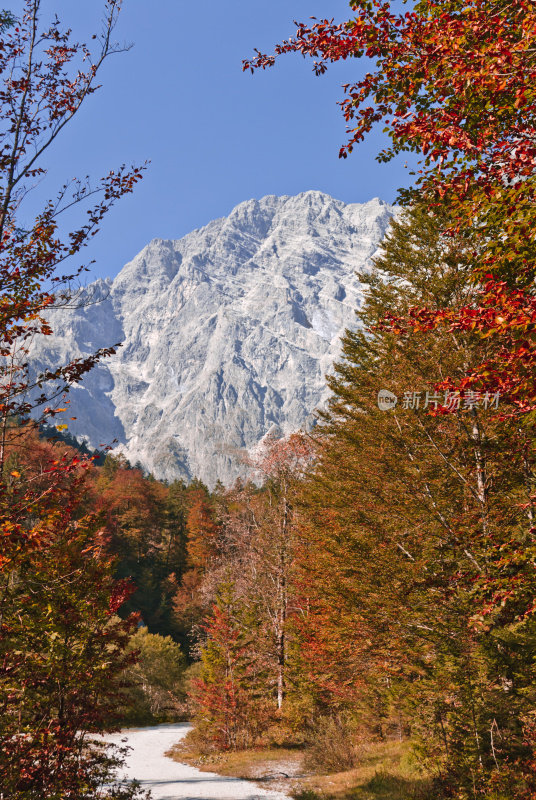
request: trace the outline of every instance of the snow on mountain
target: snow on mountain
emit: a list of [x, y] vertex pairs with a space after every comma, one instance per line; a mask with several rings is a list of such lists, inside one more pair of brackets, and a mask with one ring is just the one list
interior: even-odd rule
[[35, 368], [55, 365], [121, 341], [117, 355], [102, 362], [71, 393], [69, 431], [95, 448], [116, 438], [122, 453], [161, 479], [199, 477], [212, 486], [218, 478], [228, 485], [245, 472], [243, 454], [271, 430], [286, 434], [312, 424], [314, 410], [328, 398], [325, 375], [340, 352], [340, 338], [346, 328], [355, 325], [354, 311], [362, 301], [362, 287], [354, 271], [367, 266], [385, 233], [394, 209], [377, 198], [365, 204], [345, 204], [315, 190], [292, 196], [270, 196], [241, 203], [229, 215], [177, 240], [154, 239], [112, 280], [98, 281], [87, 288], [78, 309], [55, 310], [49, 318], [55, 334], [35, 342], [32, 358]]

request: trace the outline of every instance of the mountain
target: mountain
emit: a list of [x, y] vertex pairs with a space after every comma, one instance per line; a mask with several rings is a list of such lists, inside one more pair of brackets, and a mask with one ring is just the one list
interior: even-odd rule
[[229, 215], [176, 240], [153, 239], [113, 280], [99, 280], [85, 289], [75, 308], [53, 310], [49, 317], [54, 334], [35, 341], [31, 360], [35, 370], [56, 365], [121, 341], [117, 355], [99, 364], [72, 393], [68, 417], [77, 417], [68, 430], [93, 448], [117, 438], [118, 446], [131, 462], [138, 462], [160, 479], [199, 477], [211, 486], [219, 479], [227, 485], [246, 470], [242, 458], [268, 431], [287, 433], [313, 425], [313, 411], [328, 398], [325, 375], [340, 352], [340, 338], [346, 328], [355, 325], [354, 311], [361, 303], [363, 289], [354, 272], [369, 263], [388, 227], [394, 208], [377, 199], [363, 204], [346, 204], [314, 190], [294, 196], [270, 196], [241, 203]]

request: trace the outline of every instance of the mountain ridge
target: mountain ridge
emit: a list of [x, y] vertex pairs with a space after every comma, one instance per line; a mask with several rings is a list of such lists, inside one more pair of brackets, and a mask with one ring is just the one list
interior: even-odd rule
[[[79, 309], [51, 311], [50, 322], [54, 334], [35, 343], [31, 360], [36, 371], [94, 352], [98, 348], [122, 342], [117, 354], [99, 364], [71, 394], [69, 431], [93, 448], [117, 438], [118, 450], [160, 479], [199, 477], [211, 486], [219, 479], [227, 485], [248, 472], [239, 457], [271, 430], [285, 434], [313, 424], [312, 413], [329, 395], [324, 378], [340, 351], [340, 335], [352, 325], [364, 291], [354, 271], [368, 267], [395, 209], [377, 198], [363, 204], [346, 204], [315, 190], [296, 195], [243, 201], [226, 217], [219, 218], [177, 240], [153, 238], [113, 279], [99, 279], [82, 292]], [[102, 301], [85, 306], [88, 299], [100, 296]]]

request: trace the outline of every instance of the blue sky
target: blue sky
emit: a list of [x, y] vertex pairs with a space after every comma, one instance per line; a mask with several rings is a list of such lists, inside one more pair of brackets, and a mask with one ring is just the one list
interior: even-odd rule
[[[52, 193], [65, 178], [90, 174], [96, 177], [122, 163], [152, 161], [145, 178], [130, 197], [124, 198], [106, 220], [89, 253], [97, 261], [91, 275], [112, 276], [152, 238], [177, 238], [217, 217], [227, 215], [238, 202], [268, 194], [293, 194], [317, 188], [347, 202], [363, 202], [375, 196], [393, 202], [397, 188], [411, 180], [402, 161], [385, 165], [373, 160], [381, 144], [381, 133], [360, 147], [345, 162], [338, 159], [339, 146], [345, 139], [345, 124], [336, 101], [342, 97], [341, 84], [352, 80], [365, 69], [358, 61], [337, 64], [321, 77], [314, 76], [311, 63], [298, 56], [285, 56], [273, 69], [253, 75], [241, 72], [242, 59], [252, 55], [254, 48], [271, 51], [274, 44], [294, 32], [293, 19], [305, 20], [314, 15], [346, 19], [350, 13], [346, 0], [142, 0], [126, 0], [116, 32], [117, 40], [134, 44], [129, 52], [112, 57], [101, 73], [102, 89], [93, 97], [47, 157], [49, 176], [34, 194], [36, 199]], [[102, 0], [43, 0], [43, 17], [55, 13], [84, 40], [99, 28]], [[16, 0], [9, 5], [16, 11], [21, 4]]]

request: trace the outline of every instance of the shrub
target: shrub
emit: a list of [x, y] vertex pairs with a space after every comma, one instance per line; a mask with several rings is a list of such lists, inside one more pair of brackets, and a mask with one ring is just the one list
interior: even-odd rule
[[129, 694], [129, 703], [130, 709], [127, 713], [127, 721], [139, 723], [174, 721], [185, 714], [185, 692], [184, 688], [185, 660], [179, 645], [169, 636], [163, 636], [149, 633], [147, 627], [141, 627], [130, 640], [129, 649], [138, 652], [138, 662], [129, 669], [128, 679], [131, 683]]
[[305, 768], [313, 771], [331, 773], [352, 769], [357, 765], [358, 757], [357, 747], [354, 740], [353, 732], [347, 721], [338, 715], [334, 717], [323, 717], [319, 718], [315, 733], [309, 744], [304, 761]]

